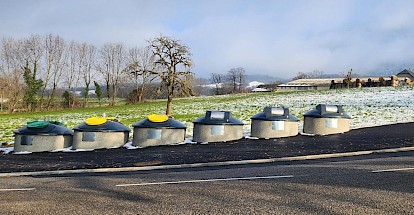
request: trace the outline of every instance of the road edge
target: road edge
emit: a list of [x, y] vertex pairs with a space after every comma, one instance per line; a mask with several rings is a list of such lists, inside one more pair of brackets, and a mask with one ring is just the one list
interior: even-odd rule
[[186, 168], [209, 167], [225, 166], [234, 165], [256, 164], [260, 164], [276, 162], [287, 161], [296, 161], [313, 160], [331, 158], [349, 157], [354, 156], [359, 156], [373, 154], [390, 153], [401, 152], [414, 151], [414, 147], [404, 147], [400, 148], [383, 149], [375, 150], [360, 151], [340, 153], [321, 154], [313, 155], [297, 156], [276, 158], [262, 159], [231, 161], [200, 163], [189, 164], [167, 165], [152, 166], [130, 167], [108, 168], [86, 169], [63, 170], [45, 171], [26, 172], [22, 172], [0, 173], [0, 177], [38, 176], [53, 175], [71, 174], [88, 173], [100, 173], [123, 172], [143, 171], [177, 169]]

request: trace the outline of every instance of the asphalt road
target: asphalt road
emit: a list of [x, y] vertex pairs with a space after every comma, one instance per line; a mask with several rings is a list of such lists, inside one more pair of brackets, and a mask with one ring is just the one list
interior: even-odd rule
[[352, 130], [348, 133], [323, 136], [306, 136], [300, 135], [293, 137], [273, 139], [263, 139], [257, 140], [245, 139], [223, 143], [195, 144], [150, 147], [142, 149], [129, 150], [124, 148], [112, 149], [101, 149], [88, 152], [58, 152], [54, 153], [48, 152], [33, 153], [28, 155], [4, 154], [0, 154], [0, 172], [4, 173], [13, 172], [23, 172], [53, 170], [85, 169], [104, 168], [130, 167], [154, 165], [170, 165], [200, 163], [262, 159], [321, 154], [350, 152], [383, 149], [406, 147], [412, 147], [414, 142], [414, 123], [399, 124]]
[[183, 169], [171, 171], [157, 171], [87, 175], [72, 175], [62, 176], [1, 178], [0, 187], [0, 214], [414, 214], [414, 152], [392, 153], [346, 158], [274, 164], [234, 166], [211, 168]]

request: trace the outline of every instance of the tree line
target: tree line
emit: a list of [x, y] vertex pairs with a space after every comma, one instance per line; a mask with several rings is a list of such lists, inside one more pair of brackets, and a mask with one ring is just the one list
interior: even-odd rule
[[[36, 35], [20, 39], [10, 37], [2, 38], [0, 46], [0, 94], [2, 109], [5, 104], [10, 112], [21, 109], [25, 111], [41, 111], [56, 108], [56, 99], [63, 97], [64, 101], [61, 105], [65, 107], [87, 107], [89, 102], [89, 91], [93, 86], [100, 104], [102, 97], [106, 97], [110, 105], [114, 106], [122, 84], [134, 82], [135, 87], [130, 96], [130, 102], [140, 102], [144, 100], [145, 91], [147, 86], [152, 83], [157, 83], [156, 93], [165, 95], [167, 99], [166, 114], [172, 114], [172, 101], [175, 96], [185, 96], [192, 95], [192, 82], [194, 76], [190, 69], [192, 65], [191, 52], [189, 48], [176, 39], [162, 35], [147, 41], [148, 45], [144, 47], [127, 47], [121, 43], [107, 43], [99, 47], [86, 43], [81, 43], [73, 41], [68, 42], [58, 35], [49, 34], [44, 36]], [[80, 87], [84, 89], [82, 103], [74, 91]]]
[[216, 73], [211, 73], [210, 77], [212, 82], [214, 85], [215, 94], [217, 95], [226, 94], [230, 94], [241, 93], [243, 92], [246, 81], [245, 79], [246, 73], [245, 69], [241, 67], [237, 67], [239, 68], [233, 68], [229, 70], [226, 74]]

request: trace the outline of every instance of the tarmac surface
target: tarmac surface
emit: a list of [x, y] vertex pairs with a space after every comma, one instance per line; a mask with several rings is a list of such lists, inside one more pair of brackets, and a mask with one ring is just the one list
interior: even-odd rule
[[300, 135], [293, 137], [274, 139], [244, 139], [236, 141], [204, 144], [192, 144], [151, 147], [133, 150], [124, 148], [110, 149], [100, 149], [84, 152], [45, 152], [22, 155], [12, 154], [0, 154], [0, 160], [1, 164], [0, 173], [45, 171], [83, 169], [108, 168], [131, 167], [187, 164], [261, 159], [326, 154], [385, 149], [414, 146], [414, 123], [404, 123], [377, 127], [358, 129], [342, 134], [323, 136], [306, 136]]

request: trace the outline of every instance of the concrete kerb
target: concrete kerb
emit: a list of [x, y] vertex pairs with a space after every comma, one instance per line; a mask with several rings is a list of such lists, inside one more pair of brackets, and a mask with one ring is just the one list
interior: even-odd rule
[[94, 173], [101, 173], [124, 172], [143, 171], [177, 169], [186, 168], [209, 167], [250, 164], [260, 164], [276, 162], [287, 161], [298, 161], [311, 160], [331, 158], [335, 158], [357, 156], [373, 154], [402, 152], [414, 151], [414, 147], [404, 147], [402, 148], [382, 149], [378, 150], [358, 151], [353, 152], [337, 153], [328, 154], [308, 155], [304, 156], [284, 157], [280, 158], [260, 159], [251, 160], [231, 161], [218, 162], [200, 163], [189, 164], [169, 165], [152, 166], [134, 167], [108, 168], [86, 169], [64, 170], [47, 171], [27, 172], [0, 173], [0, 177], [7, 177], [30, 176], [59, 175], [64, 174]]

